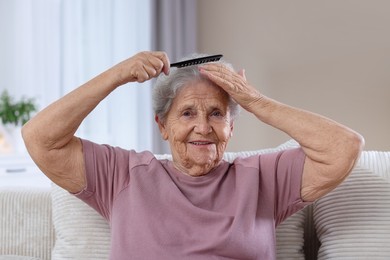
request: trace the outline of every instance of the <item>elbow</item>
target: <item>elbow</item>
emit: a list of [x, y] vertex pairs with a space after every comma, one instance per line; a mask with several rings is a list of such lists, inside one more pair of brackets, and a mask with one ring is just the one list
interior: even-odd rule
[[354, 131], [351, 135], [350, 139], [347, 146], [348, 153], [350, 156], [348, 159], [354, 164], [352, 165], [353, 167], [358, 159], [359, 159], [360, 155], [364, 148], [365, 142], [364, 137], [361, 135], [355, 132]]
[[338, 147], [328, 163], [322, 164], [314, 170], [315, 174], [310, 174], [304, 175], [301, 193], [304, 201], [314, 201], [330, 192], [344, 181], [349, 175], [351, 173], [363, 150], [365, 141], [363, 137], [359, 134], [351, 131], [344, 140], [343, 142], [340, 142]]
[[344, 152], [338, 154], [338, 159], [334, 160], [337, 162], [334, 166], [334, 172], [340, 174], [335, 174], [336, 178], [335, 177], [336, 186], [342, 182], [351, 172], [355, 166], [360, 157], [362, 150], [363, 152], [365, 142], [364, 137], [359, 134], [355, 132], [351, 132], [344, 144], [342, 151]]
[[32, 156], [36, 153], [44, 148], [43, 144], [40, 140], [39, 130], [34, 127], [30, 122], [30, 121], [23, 125], [23, 126], [21, 130], [21, 135], [24, 142], [26, 148], [30, 155]]
[[21, 130], [21, 135], [25, 145], [27, 149], [28, 151], [30, 146], [30, 145], [32, 141], [30, 140], [33, 140], [32, 135], [31, 127], [29, 127], [29, 123], [27, 122], [28, 123], [24, 124]]

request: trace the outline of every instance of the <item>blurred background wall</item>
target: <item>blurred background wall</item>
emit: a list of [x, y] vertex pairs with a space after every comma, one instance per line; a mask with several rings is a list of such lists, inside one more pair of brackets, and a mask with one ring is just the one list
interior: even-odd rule
[[[282, 102], [327, 116], [352, 128], [359, 132], [366, 138], [366, 150], [390, 150], [390, 21], [390, 1], [342, 0], [314, 1], [305, 0], [283, 1], [245, 0], [241, 1], [229, 0], [198, 0], [198, 51], [204, 53], [220, 53], [238, 69], [245, 67], [248, 81], [266, 95]], [[236, 122], [234, 135], [227, 150], [233, 151], [258, 149], [275, 146], [289, 139], [288, 136], [260, 122], [252, 115], [243, 111], [240, 118]]]

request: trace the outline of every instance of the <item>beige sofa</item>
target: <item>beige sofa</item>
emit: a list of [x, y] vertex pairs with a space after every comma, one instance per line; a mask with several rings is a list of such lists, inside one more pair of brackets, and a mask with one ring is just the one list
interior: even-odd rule
[[[364, 151], [356, 167], [346, 181], [326, 196], [292, 216], [279, 226], [277, 230], [277, 253], [278, 259], [390, 259], [390, 152]], [[53, 184], [50, 189], [0, 188], [0, 260], [9, 259], [107, 259], [110, 241], [109, 234], [109, 227], [105, 220], [88, 206], [57, 186]], [[257, 153], [271, 152], [296, 146], [295, 142], [291, 141], [273, 149], [236, 153], [227, 153], [224, 158], [230, 161], [237, 156], [246, 156]], [[158, 158], [169, 158], [169, 155], [159, 155]]]

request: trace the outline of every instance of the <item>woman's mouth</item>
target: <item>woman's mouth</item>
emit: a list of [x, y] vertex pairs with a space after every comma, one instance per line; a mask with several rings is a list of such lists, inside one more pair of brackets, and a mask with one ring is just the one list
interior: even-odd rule
[[203, 145], [208, 145], [212, 144], [212, 142], [204, 141], [194, 141], [192, 142], [188, 142], [191, 144], [200, 146]]

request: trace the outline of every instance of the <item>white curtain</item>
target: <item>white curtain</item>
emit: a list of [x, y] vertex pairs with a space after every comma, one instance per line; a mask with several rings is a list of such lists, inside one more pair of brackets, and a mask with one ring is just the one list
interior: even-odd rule
[[0, 58], [0, 91], [6, 90], [18, 100], [21, 96], [35, 97], [40, 107], [60, 96], [60, 51], [59, 47], [60, 41], [59, 22], [58, 20], [60, 16], [59, 1], [48, 1], [38, 0], [34, 1], [22, 0], [16, 0], [10, 1], [4, 0], [0, 0]]
[[[74, 1], [64, 0], [61, 9], [63, 10], [61, 30], [63, 34], [61, 39], [63, 54], [63, 71], [62, 84], [65, 92], [94, 76], [116, 63], [142, 50], [151, 50], [151, 42], [150, 5], [149, 1], [125, 0], [104, 0]], [[78, 134], [101, 143], [108, 143], [126, 148], [130, 148], [138, 150], [152, 149], [152, 131], [153, 117], [150, 100], [150, 81], [141, 85], [135, 83], [120, 87], [99, 105], [84, 122]]]
[[[150, 0], [0, 0], [0, 90], [7, 89], [16, 99], [22, 96], [35, 97], [40, 109], [72, 90], [111, 66], [139, 51], [151, 49], [151, 5]], [[101, 143], [105, 143], [138, 150], [152, 149], [153, 121], [150, 100], [151, 83], [138, 84], [132, 83], [117, 89], [92, 112], [83, 123], [77, 134], [82, 137]]]

